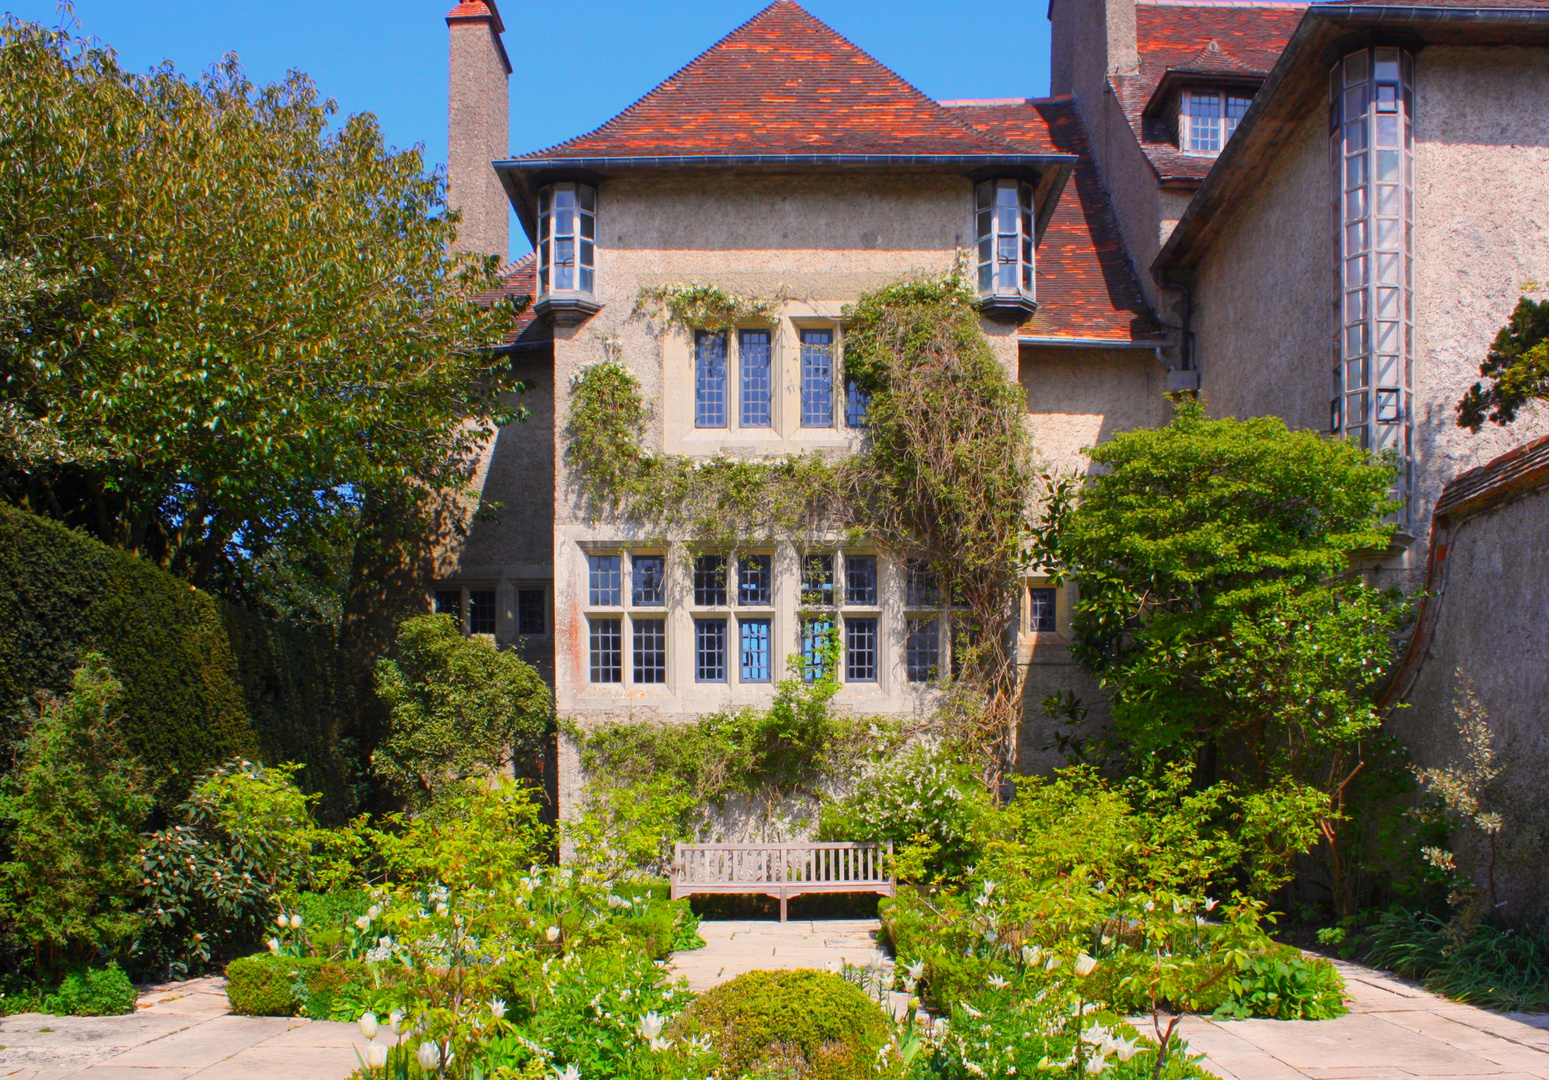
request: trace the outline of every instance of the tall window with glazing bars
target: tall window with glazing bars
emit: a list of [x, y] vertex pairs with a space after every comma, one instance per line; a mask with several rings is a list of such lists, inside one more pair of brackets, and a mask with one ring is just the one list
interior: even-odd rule
[[1336, 260], [1333, 276], [1334, 316], [1331, 430], [1378, 453], [1393, 453], [1401, 473], [1393, 495], [1407, 505], [1398, 518], [1406, 523], [1411, 480], [1413, 359], [1413, 61], [1408, 51], [1394, 47], [1369, 47], [1347, 54], [1331, 70], [1329, 88], [1333, 228]]

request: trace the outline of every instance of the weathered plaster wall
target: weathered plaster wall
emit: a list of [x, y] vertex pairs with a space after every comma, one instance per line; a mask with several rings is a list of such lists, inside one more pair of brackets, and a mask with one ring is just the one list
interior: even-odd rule
[[[602, 310], [581, 327], [556, 330], [554, 384], [560, 388], [556, 411], [556, 456], [563, 453], [570, 381], [581, 368], [604, 359], [604, 341], [614, 342], [654, 410], [646, 444], [678, 452], [711, 454], [722, 448], [756, 457], [827, 447], [842, 451], [858, 438], [842, 427], [803, 430], [793, 422], [801, 326], [839, 326], [842, 307], [864, 293], [915, 272], [944, 273], [972, 227], [972, 187], [964, 177], [747, 177], [613, 179], [599, 190], [597, 277]], [[693, 681], [691, 591], [686, 560], [669, 560], [668, 682], [658, 685], [593, 684], [587, 682], [587, 552], [595, 549], [649, 550], [647, 538], [613, 525], [587, 523], [563, 472], [562, 455], [554, 523], [557, 704], [561, 715], [582, 722], [633, 718], [688, 719], [707, 711], [769, 701], [773, 685], [705, 684]], [[641, 286], [699, 281], [748, 295], [789, 297], [773, 340], [773, 363], [784, 396], [773, 431], [758, 434], [727, 431], [724, 438], [692, 428], [692, 350], [689, 340], [632, 313]], [[905, 681], [902, 652], [904, 625], [902, 568], [881, 561], [879, 677], [877, 683], [846, 685], [836, 701], [841, 707], [872, 713], [911, 713], [925, 709], [922, 689]], [[795, 549], [781, 545], [769, 549], [774, 556], [773, 657], [777, 676], [798, 644], [798, 563]], [[566, 814], [574, 809], [582, 782], [575, 747], [561, 740], [559, 797]], [[1014, 327], [985, 324], [1010, 373], [1016, 372], [1017, 350]]]
[[1416, 312], [1415, 501], [1417, 530], [1423, 532], [1440, 490], [1449, 479], [1549, 430], [1549, 412], [1534, 408], [1506, 430], [1490, 425], [1476, 435], [1455, 425], [1455, 404], [1477, 379], [1490, 345], [1521, 296], [1523, 283], [1549, 280], [1549, 48], [1463, 48], [1434, 46], [1417, 53], [1415, 84], [1415, 294]]
[[1331, 385], [1329, 284], [1333, 257], [1327, 210], [1327, 122], [1320, 110], [1309, 118], [1250, 197], [1237, 207], [1228, 228], [1217, 239], [1199, 268], [1194, 293], [1193, 323], [1202, 393], [1212, 414], [1240, 417], [1280, 415], [1291, 427], [1327, 431]]
[[[1544, 566], [1549, 565], [1549, 492], [1542, 491], [1462, 524], [1450, 556], [1451, 566], [1433, 641], [1410, 698], [1411, 707], [1397, 710], [1388, 726], [1404, 742], [1416, 763], [1431, 767], [1462, 763], [1465, 755], [1456, 735], [1453, 701], [1459, 687], [1458, 670], [1466, 674], [1487, 711], [1503, 773], [1499, 782], [1500, 806], [1507, 818], [1498, 877], [1508, 917], [1549, 917], [1549, 862], [1543, 858], [1549, 838], [1549, 791], [1542, 779], [1549, 770], [1549, 594], [1541, 586]], [[1463, 864], [1484, 884], [1482, 852], [1473, 846]]]

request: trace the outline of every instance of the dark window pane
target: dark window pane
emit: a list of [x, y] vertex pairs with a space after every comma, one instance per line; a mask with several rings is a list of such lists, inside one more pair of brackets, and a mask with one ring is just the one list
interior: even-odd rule
[[632, 559], [633, 568], [632, 601], [635, 606], [665, 606], [665, 557], [658, 555], [635, 555]]
[[762, 330], [743, 330], [740, 335], [741, 423], [743, 427], [771, 427], [771, 406], [772, 396], [770, 332]]
[[940, 605], [940, 592], [934, 575], [925, 561], [911, 558], [907, 565], [906, 598], [906, 607], [934, 607]]
[[593, 606], [615, 606], [621, 604], [621, 557], [616, 555], [588, 556], [589, 572], [589, 604]]
[[726, 622], [722, 620], [695, 620], [695, 679], [700, 682], [726, 682]]
[[726, 339], [724, 334], [700, 331], [696, 333], [695, 352], [695, 427], [700, 428], [723, 428], [727, 426], [726, 409]]
[[526, 635], [541, 635], [547, 633], [546, 622], [546, 592], [541, 590], [519, 590], [517, 595], [518, 603], [518, 633]]
[[836, 630], [832, 619], [826, 618], [802, 620], [801, 653], [803, 664], [802, 676], [805, 682], [815, 682], [826, 674], [826, 658], [823, 650]]
[[771, 556], [767, 554], [754, 554], [738, 556], [738, 604], [746, 606], [763, 606], [771, 603]]
[[877, 620], [846, 618], [845, 623], [845, 652], [846, 682], [874, 682], [877, 678]]
[[476, 634], [494, 634], [496, 630], [496, 593], [492, 590], [474, 590], [469, 593], [469, 632]]
[[637, 619], [633, 619], [633, 681], [637, 684], [659, 684], [665, 682], [666, 664], [666, 622], [662, 619]]
[[450, 615], [460, 623], [462, 607], [461, 589], [455, 590], [437, 590], [435, 594], [435, 613]]
[[939, 674], [940, 649], [939, 620], [932, 618], [925, 620], [909, 620], [906, 642], [906, 668], [908, 681], [916, 683], [929, 682]]
[[696, 558], [694, 566], [694, 602], [696, 606], [724, 606], [727, 602], [727, 581], [725, 557], [720, 555], [705, 555]]
[[771, 682], [770, 647], [770, 619], [742, 620], [739, 625], [740, 633], [740, 679], [744, 682]]
[[1052, 588], [1032, 588], [1030, 594], [1029, 630], [1037, 632], [1053, 632], [1056, 628], [1056, 590]]
[[846, 406], [846, 425], [852, 428], [862, 428], [867, 426], [867, 415], [870, 403], [870, 395], [862, 391], [855, 381], [851, 380], [847, 385]]
[[832, 426], [832, 353], [833, 333], [826, 330], [802, 330], [801, 335], [801, 426], [807, 428], [824, 428]]
[[873, 555], [859, 555], [847, 554], [844, 561], [845, 571], [845, 599], [847, 604], [866, 605], [875, 605], [877, 601], [877, 558]]
[[590, 681], [594, 683], [620, 683], [622, 679], [622, 637], [620, 619], [592, 619], [590, 623]]
[[801, 604], [809, 606], [832, 606], [834, 602], [834, 577], [833, 556], [829, 554], [808, 554], [803, 557], [802, 567]]

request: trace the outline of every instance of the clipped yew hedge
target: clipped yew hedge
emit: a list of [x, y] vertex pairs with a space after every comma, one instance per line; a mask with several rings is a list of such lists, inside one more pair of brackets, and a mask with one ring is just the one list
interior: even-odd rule
[[177, 805], [201, 771], [237, 756], [306, 764], [299, 779], [307, 790], [324, 791], [327, 808], [338, 814], [349, 809], [348, 769], [340, 749], [339, 731], [348, 703], [336, 650], [301, 631], [277, 627], [233, 609], [153, 565], [51, 521], [14, 508], [0, 507], [0, 763], [7, 760], [24, 727], [24, 702], [40, 691], [63, 692], [82, 653], [100, 651], [125, 687], [122, 727], [127, 742], [149, 771], [161, 810]]

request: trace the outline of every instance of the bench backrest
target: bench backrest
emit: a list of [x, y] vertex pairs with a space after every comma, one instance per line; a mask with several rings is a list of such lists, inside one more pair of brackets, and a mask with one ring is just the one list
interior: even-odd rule
[[746, 884], [793, 883], [822, 884], [852, 883], [858, 886], [873, 886], [893, 883], [891, 867], [892, 843], [815, 842], [782, 844], [676, 844], [672, 879], [679, 884]]

